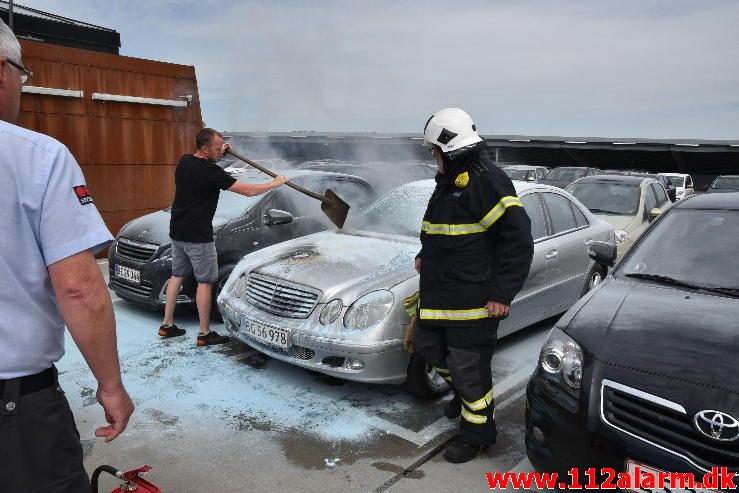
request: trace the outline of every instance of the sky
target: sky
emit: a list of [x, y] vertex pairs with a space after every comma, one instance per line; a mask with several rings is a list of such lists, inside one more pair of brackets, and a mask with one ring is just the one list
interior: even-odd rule
[[195, 66], [204, 122], [222, 131], [421, 132], [430, 114], [444, 107], [462, 107], [473, 117], [481, 134], [657, 138], [739, 139], [739, 2], [732, 0], [546, 0], [411, 0], [258, 0], [25, 0], [16, 3], [117, 30], [122, 37], [120, 54]]

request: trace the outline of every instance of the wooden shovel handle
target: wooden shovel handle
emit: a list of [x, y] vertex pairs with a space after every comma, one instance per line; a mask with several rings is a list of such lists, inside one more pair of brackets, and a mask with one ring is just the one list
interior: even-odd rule
[[[277, 174], [237, 153], [230, 148], [225, 151], [226, 154], [230, 154], [250, 165], [262, 172], [274, 178], [278, 176]], [[329, 199], [324, 196], [318, 194], [305, 189], [288, 180], [285, 184], [298, 191], [322, 202], [329, 202]]]

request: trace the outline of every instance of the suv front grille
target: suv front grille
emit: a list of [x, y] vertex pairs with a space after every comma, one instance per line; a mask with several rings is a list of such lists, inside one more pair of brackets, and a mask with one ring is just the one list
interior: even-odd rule
[[[713, 441], [699, 434], [692, 425], [692, 416], [688, 415], [680, 405], [660, 398], [650, 399], [650, 395], [623, 385], [604, 381], [601, 399], [602, 418], [607, 424], [682, 456], [689, 458], [695, 465], [707, 471], [714, 467], [726, 466], [730, 471], [739, 471], [739, 442], [723, 442]], [[661, 406], [660, 401], [666, 404]]]
[[307, 318], [315, 307], [321, 295], [321, 291], [310, 287], [286, 281], [252, 273], [248, 278], [245, 294], [247, 301], [251, 304], [263, 310], [276, 315], [291, 318]]
[[124, 238], [119, 238], [116, 243], [116, 254], [123, 258], [140, 262], [145, 262], [149, 260], [159, 248], [159, 245], [137, 242]]

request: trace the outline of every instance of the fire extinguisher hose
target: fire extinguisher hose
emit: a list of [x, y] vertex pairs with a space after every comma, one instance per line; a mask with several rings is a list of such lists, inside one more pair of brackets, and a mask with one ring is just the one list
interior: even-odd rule
[[99, 477], [102, 472], [107, 472], [112, 475], [116, 477], [120, 478], [121, 472], [115, 468], [109, 465], [102, 465], [95, 469], [91, 477], [91, 489], [92, 493], [98, 493], [98, 481]]

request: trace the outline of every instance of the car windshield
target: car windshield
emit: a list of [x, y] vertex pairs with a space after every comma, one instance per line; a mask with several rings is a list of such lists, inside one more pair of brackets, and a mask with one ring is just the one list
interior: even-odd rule
[[620, 270], [626, 275], [640, 276], [654, 275], [709, 288], [720, 288], [731, 290], [739, 289], [739, 256], [735, 255], [736, 238], [739, 238], [739, 211], [715, 210], [692, 210], [676, 209], [669, 212], [642, 241], [635, 249]]
[[506, 168], [502, 171], [512, 180], [526, 181], [529, 170], [525, 170], [510, 168]]
[[554, 168], [546, 175], [546, 179], [548, 180], [567, 181], [565, 180], [574, 181], [585, 176], [587, 172], [587, 169], [571, 168]]
[[739, 190], [739, 177], [724, 177], [716, 179], [711, 188], [716, 189], [728, 189]]
[[[215, 217], [225, 219], [233, 219], [241, 216], [258, 202], [263, 197], [259, 195], [250, 197], [227, 191], [221, 191], [217, 207], [215, 213]], [[263, 183], [269, 181], [270, 177], [260, 178], [256, 179], [249, 179], [247, 183]]]
[[610, 214], [628, 216], [632, 216], [636, 215], [639, 204], [640, 189], [639, 186], [616, 183], [595, 182], [591, 183], [575, 183], [570, 185], [566, 190], [572, 194], [576, 198], [592, 212], [596, 214]]
[[362, 214], [353, 216], [350, 212], [346, 228], [351, 229], [359, 229], [382, 233], [398, 234], [409, 236], [419, 236], [422, 220], [429, 198], [433, 191], [433, 186], [428, 184], [410, 183], [397, 188], [389, 192], [367, 207]]
[[668, 178], [673, 186], [678, 187], [683, 187], [684, 185], [684, 177], [678, 176], [669, 176]]

